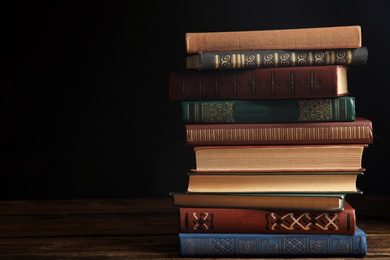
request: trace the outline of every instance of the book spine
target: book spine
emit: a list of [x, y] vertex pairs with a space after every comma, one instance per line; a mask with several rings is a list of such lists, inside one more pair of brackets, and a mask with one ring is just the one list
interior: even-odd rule
[[189, 54], [201, 51], [225, 51], [248, 50], [286, 49], [317, 49], [320, 47], [325, 49], [352, 48], [357, 48], [361, 47], [361, 30], [360, 26], [345, 26], [341, 27], [314, 28], [298, 29], [275, 30], [253, 31], [229, 32], [199, 33], [186, 33], [186, 49]]
[[373, 133], [371, 121], [359, 118], [353, 122], [314, 123], [300, 123], [297, 125], [292, 123], [280, 124], [212, 124], [190, 125], [185, 125], [186, 131], [186, 144], [193, 146], [216, 145], [268, 145], [272, 144], [279, 145], [304, 144], [371, 144], [373, 140]]
[[367, 252], [367, 247], [366, 236], [364, 232], [357, 228], [355, 235], [314, 235], [292, 234], [199, 234], [179, 233], [179, 244], [181, 256], [194, 257], [228, 257], [256, 257], [271, 256], [275, 257], [284, 256], [296, 257], [319, 256], [364, 256]]
[[338, 72], [341, 66], [323, 66], [321, 67], [303, 67], [247, 70], [238, 70], [233, 73], [226, 71], [200, 71], [202, 72], [188, 70], [183, 72], [170, 73], [169, 91], [170, 101], [198, 100], [218, 100], [247, 99], [271, 99], [327, 97], [338, 97]]
[[355, 232], [356, 221], [355, 220], [355, 211], [346, 202], [346, 210], [334, 212], [324, 211], [292, 211], [270, 210], [248, 209], [209, 208], [180, 208], [180, 233], [232, 233], [265, 234], [334, 234], [353, 235]]
[[221, 101], [182, 101], [183, 113], [183, 121], [187, 124], [228, 123], [266, 123], [299, 122], [326, 122], [351, 121], [355, 121], [355, 102], [353, 97], [339, 97], [341, 98], [319, 99], [297, 99], [275, 100], [259, 100], [249, 101], [243, 100]]
[[368, 55], [367, 48], [363, 47], [362, 48], [352, 49], [313, 50], [296, 50], [292, 51], [280, 50], [258, 51], [226, 52], [202, 52], [198, 53], [200, 60], [199, 70], [225, 70], [244, 69], [267, 68], [289, 67], [312, 66], [337, 65], [345, 65], [349, 66], [356, 65], [362, 65], [366, 63]]

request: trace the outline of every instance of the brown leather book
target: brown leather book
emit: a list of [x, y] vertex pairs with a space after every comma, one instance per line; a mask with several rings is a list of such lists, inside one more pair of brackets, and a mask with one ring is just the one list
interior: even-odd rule
[[278, 209], [279, 210], [311, 210], [338, 211], [344, 209], [345, 201], [345, 194], [331, 194], [327, 193], [315, 194], [297, 194], [293, 193], [277, 194], [272, 193], [256, 194], [214, 194], [190, 193], [192, 194], [172, 192], [169, 194], [172, 195], [174, 200], [173, 206], [183, 207], [226, 208]]
[[341, 66], [311, 66], [307, 67], [299, 67], [277, 68], [233, 71], [201, 71], [203, 72], [191, 71], [176, 72], [170, 74], [169, 91], [170, 101], [199, 100], [232, 100], [239, 99], [243, 100], [256, 99], [284, 99], [307, 98], [336, 97], [342, 96], [348, 94], [347, 76], [347, 67]]
[[216, 145], [277, 145], [300, 144], [371, 144], [373, 141], [373, 129], [371, 121], [358, 116], [354, 122], [329, 122], [307, 123], [282, 123], [260, 124], [207, 124], [185, 125], [186, 131], [186, 144], [195, 146]]
[[361, 47], [361, 26], [342, 26], [338, 27], [329, 27], [315, 28], [295, 29], [273, 30], [251, 31], [219, 32], [195, 33], [186, 33], [186, 48], [189, 55], [201, 51], [209, 52], [214, 51], [227, 51], [250, 50], [289, 49], [294, 49], [298, 50], [307, 49], [320, 49], [357, 48]]
[[335, 212], [325, 211], [282, 210], [262, 209], [243, 209], [221, 208], [180, 208], [180, 233], [233, 233], [256, 234], [331, 234], [337, 234], [352, 235], [355, 233], [356, 223], [355, 210], [345, 201], [345, 210]]

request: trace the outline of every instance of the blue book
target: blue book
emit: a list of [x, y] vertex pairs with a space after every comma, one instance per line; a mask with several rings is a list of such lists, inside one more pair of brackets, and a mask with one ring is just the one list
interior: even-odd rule
[[357, 227], [354, 235], [322, 235], [290, 234], [237, 234], [179, 233], [180, 243], [180, 256], [191, 257], [273, 257], [291, 256], [295, 257], [310, 256], [314, 257], [319, 256], [364, 256], [367, 252], [366, 234]]

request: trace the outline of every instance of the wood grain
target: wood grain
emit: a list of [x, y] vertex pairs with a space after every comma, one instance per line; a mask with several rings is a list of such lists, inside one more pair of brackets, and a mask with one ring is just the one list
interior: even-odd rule
[[[168, 198], [144, 199], [90, 200], [36, 201], [0, 201], [0, 259], [130, 259], [139, 258], [172, 259], [184, 259], [179, 257], [178, 240], [178, 210], [171, 206], [172, 200]], [[347, 196], [348, 202], [356, 209], [358, 226], [367, 233], [368, 250], [367, 259], [390, 259], [390, 209], [383, 205], [389, 205], [390, 196]]]

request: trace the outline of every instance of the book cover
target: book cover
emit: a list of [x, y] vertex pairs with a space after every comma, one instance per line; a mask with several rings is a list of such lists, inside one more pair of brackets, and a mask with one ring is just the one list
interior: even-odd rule
[[194, 193], [188, 194], [184, 193], [172, 192], [169, 195], [173, 196], [174, 201], [173, 205], [179, 207], [213, 208], [229, 208], [250, 209], [295, 210], [322, 211], [339, 211], [344, 209], [345, 201], [345, 194], [329, 194], [325, 193], [319, 194], [308, 193], [304, 194], [294, 193], [287, 193], [281, 194], [271, 193], [249, 194], [230, 193], [225, 194], [199, 193]]
[[186, 42], [186, 49], [189, 54], [201, 51], [226, 51], [249, 50], [284, 49], [315, 49], [322, 48], [324, 49], [357, 48], [361, 47], [361, 26], [339, 26], [337, 27], [307, 28], [297, 29], [266, 30], [254, 31], [219, 32], [195, 33], [187, 33], [185, 38]]
[[263, 100], [241, 100], [219, 101], [182, 101], [183, 115], [183, 121], [187, 124], [227, 123], [273, 123], [296, 122], [324, 122], [347, 121], [355, 121], [355, 99], [352, 97], [342, 97], [338, 98], [314, 99], [297, 99]]
[[341, 172], [334, 171], [320, 172], [322, 171], [311, 172], [306, 172], [195, 172], [189, 173], [189, 180], [187, 193], [361, 193], [356, 185], [357, 177], [364, 172], [349, 172], [345, 171]]
[[186, 133], [186, 144], [194, 146], [237, 145], [263, 145], [310, 144], [371, 144], [373, 141], [373, 129], [371, 121], [357, 116], [356, 120], [351, 122], [323, 122], [309, 123], [282, 123], [260, 124], [199, 124], [185, 125]]
[[336, 211], [332, 212], [326, 211], [306, 211], [298, 210], [294, 211], [261, 209], [240, 209], [218, 208], [180, 208], [180, 233], [231, 233], [254, 234], [334, 234], [352, 235], [355, 234], [356, 221], [355, 210], [345, 201], [345, 209], [341, 211]]
[[169, 96], [171, 101], [202, 100], [229, 100], [236, 99], [240, 100], [259, 99], [275, 99], [322, 98], [343, 96], [349, 94], [347, 80], [347, 67], [341, 66], [320, 66], [316, 67], [300, 67], [268, 69], [241, 70], [237, 71], [193, 71], [189, 70], [178, 72], [170, 73], [169, 88]]
[[354, 235], [331, 235], [309, 234], [233, 234], [179, 233], [179, 239], [180, 255], [185, 257], [273, 257], [280, 257], [284, 256], [289, 257], [324, 256], [364, 256], [367, 252], [367, 247], [366, 234], [356, 226], [356, 231]]

